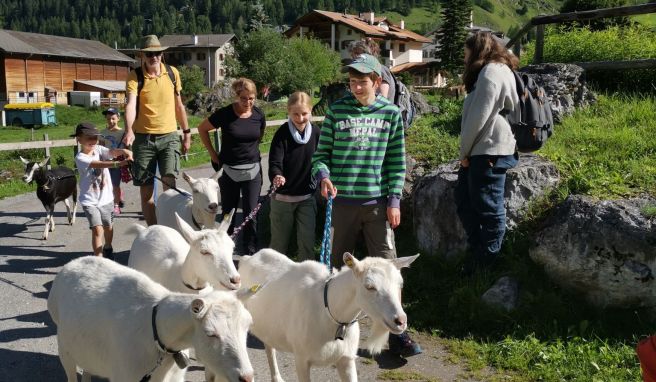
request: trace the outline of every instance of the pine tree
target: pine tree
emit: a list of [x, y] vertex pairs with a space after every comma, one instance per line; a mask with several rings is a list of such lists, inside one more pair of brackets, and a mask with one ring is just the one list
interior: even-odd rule
[[269, 20], [269, 18], [265, 11], [263, 3], [259, 0], [258, 0], [253, 4], [251, 6], [251, 16], [248, 27], [250, 31], [259, 30], [270, 27]]
[[440, 45], [435, 57], [440, 60], [443, 67], [448, 70], [461, 70], [463, 66], [464, 44], [468, 33], [466, 27], [469, 21], [471, 9], [471, 4], [469, 0], [443, 0], [441, 15], [443, 23], [436, 36], [436, 42]]

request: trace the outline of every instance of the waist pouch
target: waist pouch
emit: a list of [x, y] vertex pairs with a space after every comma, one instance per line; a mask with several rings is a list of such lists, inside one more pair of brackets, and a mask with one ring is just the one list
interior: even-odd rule
[[224, 171], [233, 181], [238, 182], [250, 181], [256, 178], [260, 172], [260, 163], [254, 163], [248, 164], [236, 165], [232, 166], [225, 164], [222, 167]]

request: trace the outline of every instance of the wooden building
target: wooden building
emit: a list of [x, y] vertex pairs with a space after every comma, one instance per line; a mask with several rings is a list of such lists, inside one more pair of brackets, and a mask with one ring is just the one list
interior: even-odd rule
[[97, 41], [16, 31], [0, 30], [0, 104], [28, 102], [40, 102], [67, 103], [67, 92], [75, 90], [75, 80], [125, 81], [130, 70], [131, 58]]

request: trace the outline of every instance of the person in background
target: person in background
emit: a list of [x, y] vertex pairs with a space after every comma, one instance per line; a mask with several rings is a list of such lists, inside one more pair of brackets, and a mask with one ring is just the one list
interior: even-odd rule
[[[381, 65], [381, 83], [377, 90], [377, 94], [380, 94], [394, 104], [395, 93], [396, 89], [394, 76], [386, 65]], [[365, 39], [352, 42], [349, 48], [351, 55], [353, 59], [362, 54], [369, 54], [379, 58], [380, 48], [377, 42], [369, 37]]]
[[516, 166], [518, 158], [514, 136], [510, 126], [504, 115], [518, 112], [519, 99], [512, 70], [517, 68], [518, 60], [488, 32], [479, 32], [470, 36], [465, 42], [464, 55], [465, 70], [463, 76], [463, 80], [467, 93], [463, 106], [460, 139], [460, 166], [455, 196], [458, 216], [466, 232], [468, 243], [468, 254], [463, 271], [468, 274], [480, 267], [491, 267], [498, 259], [506, 227], [506, 213], [504, 202], [506, 171]]
[[[241, 196], [243, 216], [247, 216], [257, 204], [262, 185], [261, 156], [259, 149], [266, 125], [265, 116], [262, 110], [255, 106], [256, 92], [256, 86], [250, 79], [240, 78], [231, 83], [235, 99], [233, 103], [217, 110], [198, 126], [199, 137], [210, 155], [212, 167], [218, 172], [221, 167], [224, 171], [219, 180], [219, 184], [221, 195], [222, 211], [224, 215], [237, 208]], [[248, 255], [257, 252], [257, 221], [255, 217], [242, 229], [242, 248]], [[215, 151], [208, 132], [219, 128], [221, 132], [221, 145], [220, 154]], [[227, 232], [232, 234], [234, 227], [234, 219]]]
[[[354, 253], [359, 233], [363, 233], [369, 256], [396, 258], [396, 250], [393, 231], [401, 222], [400, 202], [405, 176], [405, 144], [403, 126], [398, 107], [376, 92], [381, 83], [381, 64], [373, 55], [363, 54], [356, 57], [348, 66], [350, 94], [333, 103], [326, 114], [321, 130], [318, 148], [313, 157], [313, 173], [320, 185], [322, 197], [328, 198], [329, 193], [333, 198], [331, 258], [333, 266], [341, 266], [344, 252]], [[405, 332], [399, 335], [389, 334], [389, 348], [392, 353], [406, 357], [422, 353], [421, 347]]]
[[314, 260], [314, 244], [317, 206], [314, 196], [316, 184], [311, 175], [312, 165], [312, 157], [318, 145], [320, 132], [319, 126], [311, 123], [312, 98], [304, 92], [295, 92], [289, 98], [287, 106], [289, 119], [278, 129], [273, 138], [269, 154], [269, 177], [272, 184], [278, 188], [271, 201], [270, 219], [271, 225], [271, 236], [270, 247], [284, 254], [288, 254], [288, 247], [293, 228], [296, 227], [296, 234], [298, 250], [298, 261]]
[[[132, 159], [132, 152], [126, 149], [109, 149], [98, 144], [99, 138], [101, 134], [93, 124], [88, 122], [84, 122], [77, 125], [75, 133], [70, 136], [75, 137], [80, 146], [80, 150], [74, 159], [79, 172], [80, 194], [79, 199], [89, 223], [89, 227], [92, 231], [92, 246], [94, 255], [113, 259], [113, 249], [112, 245], [113, 235], [113, 199], [112, 185], [110, 179], [109, 168], [117, 169], [121, 166], [127, 166]], [[123, 155], [126, 159], [119, 162], [112, 159]]]
[[[115, 108], [111, 107], [102, 112], [106, 119], [106, 127], [101, 133], [101, 139], [100, 143], [104, 146], [110, 149], [118, 149], [123, 145], [122, 141], [124, 134], [124, 130], [119, 126], [120, 116], [120, 112]], [[120, 187], [121, 181], [121, 168], [110, 168], [109, 170], [112, 184], [113, 185], [114, 205], [113, 211], [115, 216], [119, 215], [124, 206], [123, 193]]]
[[[167, 47], [162, 47], [156, 35], [147, 35], [140, 41], [141, 70], [143, 74], [143, 86], [140, 90], [137, 70], [131, 71], [126, 82], [127, 96], [127, 103], [125, 111], [125, 122], [126, 128], [123, 144], [133, 149], [135, 160], [133, 165], [134, 185], [139, 186], [142, 211], [148, 225], [157, 224], [153, 194], [155, 173], [158, 167], [162, 178], [164, 191], [174, 186], [180, 165], [180, 154], [184, 154], [188, 151], [191, 141], [191, 132], [188, 126], [186, 111], [180, 95], [182, 87], [179, 73], [176, 68], [162, 64], [162, 53]], [[182, 129], [182, 144], [177, 129], [179, 123]]]

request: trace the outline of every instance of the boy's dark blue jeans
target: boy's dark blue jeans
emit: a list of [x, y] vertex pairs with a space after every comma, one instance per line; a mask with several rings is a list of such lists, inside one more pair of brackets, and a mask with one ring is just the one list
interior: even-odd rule
[[506, 171], [516, 166], [518, 159], [517, 154], [502, 156], [480, 155], [469, 157], [469, 167], [460, 167], [458, 174], [458, 181], [455, 191], [455, 199], [459, 218], [466, 232], [469, 249], [476, 258], [489, 261], [499, 254], [506, 227], [506, 212], [504, 202]]

